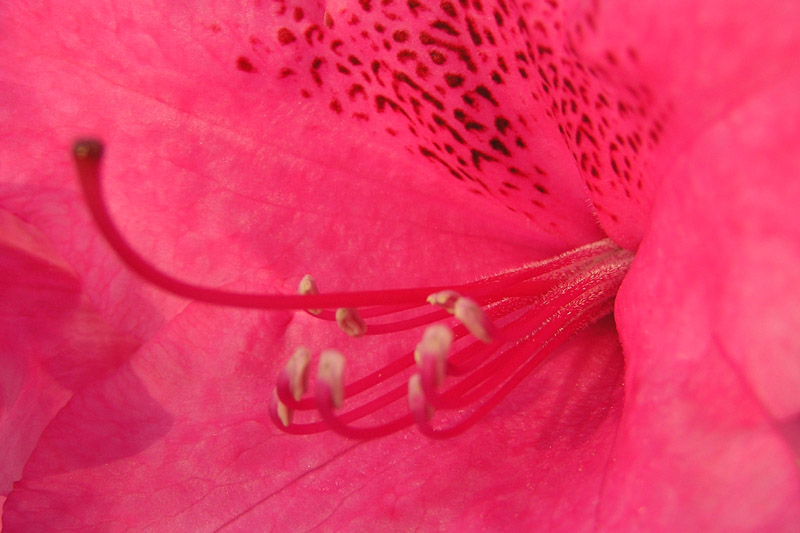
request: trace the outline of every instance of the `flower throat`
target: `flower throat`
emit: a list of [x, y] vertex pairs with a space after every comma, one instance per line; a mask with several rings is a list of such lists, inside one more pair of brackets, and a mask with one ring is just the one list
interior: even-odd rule
[[[325, 350], [319, 356], [313, 392], [309, 393], [311, 354], [305, 347], [298, 347], [278, 376], [267, 409], [276, 428], [291, 434], [312, 434], [331, 430], [351, 439], [374, 439], [414, 426], [431, 438], [449, 438], [464, 432], [479, 421], [576, 332], [612, 313], [617, 292], [634, 256], [608, 239], [586, 245], [552, 258], [457, 285], [321, 294], [312, 276], [302, 278], [296, 295], [240, 293], [193, 285], [161, 272], [133, 249], [113, 223], [102, 196], [100, 169], [103, 147], [97, 140], [77, 141], [72, 151], [86, 202], [101, 233], [124, 263], [148, 282], [182, 297], [223, 306], [271, 310], [303, 310], [321, 321], [334, 321], [349, 336], [382, 335], [414, 329], [422, 331], [416, 347], [366, 376], [345, 385], [345, 356], [335, 350]], [[434, 414], [443, 413], [445, 423], [433, 424]]]

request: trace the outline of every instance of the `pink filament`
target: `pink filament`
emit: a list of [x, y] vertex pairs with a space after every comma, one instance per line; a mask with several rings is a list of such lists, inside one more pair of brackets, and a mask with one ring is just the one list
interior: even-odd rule
[[[435, 360], [429, 356], [421, 361], [419, 373], [424, 393], [424, 401], [412, 402], [412, 417], [403, 415], [377, 425], [356, 427], [352, 422], [381, 411], [404, 397], [404, 386], [397, 387], [357, 407], [337, 415], [332, 404], [329, 385], [323, 381], [316, 382], [314, 399], [308, 398], [295, 402], [289, 392], [287, 375], [283, 374], [278, 379], [278, 398], [290, 409], [316, 409], [323, 422], [278, 426], [283, 430], [305, 434], [319, 431], [332, 430], [348, 438], [357, 439], [378, 438], [407, 427], [413, 419], [423, 433], [433, 438], [446, 438], [466, 431], [493, 409], [518, 383], [533, 371], [556, 349], [578, 331], [612, 312], [614, 297], [631, 261], [630, 253], [618, 250], [600, 255], [574, 272], [571, 277], [546, 293], [537, 303], [529, 304], [530, 297], [505, 299], [494, 306], [493, 319], [513, 318], [500, 330], [504, 338], [514, 340], [514, 344], [505, 348], [502, 341], [487, 345], [475, 342], [450, 357], [447, 366], [447, 376], [467, 376], [443, 392], [436, 391]], [[345, 388], [345, 398], [351, 398], [361, 392], [374, 388], [413, 364], [413, 354], [409, 353]], [[428, 420], [428, 406], [440, 409], [460, 409], [477, 404], [475, 410], [448, 429], [433, 429]], [[463, 325], [454, 331], [455, 341], [466, 336]], [[528, 309], [514, 317], [526, 304]]]
[[[335, 320], [335, 308], [355, 308], [362, 318], [373, 319], [400, 313], [408, 314], [425, 305], [428, 295], [449, 289], [482, 305], [489, 319], [500, 322], [499, 337], [489, 344], [473, 342], [447, 358], [446, 376], [462, 379], [442, 392], [437, 389], [436, 360], [431, 356], [422, 357], [417, 374], [422, 390], [410, 399], [411, 412], [372, 426], [355, 427], [351, 423], [385, 410], [408, 395], [406, 385], [396, 386], [347, 411], [335, 414], [330, 385], [322, 379], [317, 379], [314, 395], [295, 400], [290, 389], [290, 377], [285, 369], [279, 374], [275, 393], [270, 399], [268, 411], [274, 424], [286, 433], [302, 435], [332, 430], [348, 438], [367, 439], [382, 437], [416, 424], [423, 433], [433, 438], [448, 438], [462, 433], [479, 421], [552, 353], [578, 331], [611, 313], [616, 292], [632, 260], [631, 253], [620, 250], [610, 239], [589, 244], [556, 257], [460, 285], [302, 295], [255, 294], [215, 289], [185, 282], [159, 270], [133, 249], [113, 222], [103, 198], [100, 171], [103, 147], [98, 141], [86, 140], [75, 143], [74, 157], [84, 196], [91, 214], [104, 238], [127, 266], [150, 283], [179, 296], [223, 306], [259, 309], [322, 309], [313, 315], [322, 320]], [[415, 364], [414, 352], [409, 352], [344, 388], [345, 399], [351, 399], [364, 392], [374, 390]], [[424, 326], [451, 317], [445, 309], [438, 309], [424, 314], [368, 324], [366, 335], [382, 335]], [[449, 428], [437, 429], [429, 424], [430, 409], [461, 409], [472, 405], [474, 409]], [[284, 423], [279, 414], [280, 407], [292, 411], [316, 411], [320, 419], [309, 423]], [[469, 336], [466, 326], [458, 325], [453, 330], [454, 343]]]

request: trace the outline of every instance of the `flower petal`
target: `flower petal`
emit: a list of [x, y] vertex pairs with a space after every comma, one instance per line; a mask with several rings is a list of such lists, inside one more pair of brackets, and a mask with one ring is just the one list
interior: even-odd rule
[[615, 449], [601, 521], [609, 528], [730, 529], [792, 530], [800, 520], [800, 480], [796, 463], [800, 447], [800, 344], [797, 333], [800, 328], [800, 218], [798, 214], [800, 162], [795, 148], [800, 137], [797, 120], [786, 118], [800, 116], [797, 94], [800, 75], [787, 73], [784, 79], [769, 86], [713, 123], [676, 162], [664, 184], [654, 212], [653, 226], [641, 246], [633, 268], [618, 297], [619, 331], [628, 362], [626, 412]]
[[327, 1], [324, 16], [306, 14], [306, 2], [288, 2], [277, 12], [273, 24], [255, 34], [267, 51], [265, 60], [253, 62], [273, 83], [300, 99], [322, 99], [337, 120], [360, 120], [362, 131], [379, 136], [390, 136], [399, 150], [441, 183], [454, 184], [483, 198], [493, 199], [526, 219], [536, 229], [560, 236], [566, 243], [585, 242], [599, 236], [575, 163], [561, 138], [548, 93], [551, 82], [537, 62], [550, 60], [561, 48], [563, 11], [549, 6], [455, 2], [377, 2]]
[[[391, 529], [457, 527], [498, 529], [546, 524], [556, 529], [588, 529], [594, 517], [594, 507], [620, 412], [622, 361], [610, 319], [582, 333], [482, 423], [456, 441], [432, 443], [412, 429], [384, 439], [356, 444], [329, 433], [305, 437], [288, 437], [272, 427], [265, 410], [273, 380], [283, 362], [274, 356], [292, 342], [297, 328], [286, 313], [263, 315], [190, 305], [116, 374], [75, 396], [47, 429], [20, 482], [7, 500], [4, 519], [11, 530], [34, 519], [45, 528], [100, 527], [113, 530], [150, 529], [212, 530], [226, 526], [244, 530], [272, 525], [281, 530], [307, 529], [319, 524], [332, 529], [384, 526]], [[374, 365], [374, 360], [351, 350], [347, 369], [355, 375]]]
[[4, 495], [11, 491], [11, 483], [19, 479], [23, 467], [45, 427], [76, 391], [114, 371], [136, 349], [133, 341], [108, 327], [87, 304], [77, 277], [39, 232], [6, 211], [0, 209], [0, 338], [3, 342], [0, 354], [0, 447], [4, 452], [0, 466], [0, 494]]
[[[238, 6], [147, 7], [77, 3], [52, 5], [35, 13], [4, 4], [2, 17], [6, 22], [0, 43], [0, 85], [8, 99], [3, 112], [17, 132], [3, 146], [11, 170], [0, 189], [0, 202], [39, 226], [84, 279], [93, 302], [118, 326], [145, 340], [186, 305], [142, 284], [115, 261], [84, 213], [67, 150], [77, 134], [98, 134], [107, 142], [106, 193], [114, 215], [137, 249], [170, 273], [211, 285], [221, 285], [262, 267], [287, 279], [283, 290], [294, 291], [299, 278], [306, 273], [326, 273], [318, 279], [323, 290], [399, 286], [471, 279], [483, 273], [563, 250], [569, 244], [547, 232], [539, 232], [500, 205], [490, 205], [448, 178], [432, 174], [387, 134], [378, 136], [351, 120], [331, 121], [328, 100], [310, 99], [303, 102], [270, 77], [240, 70], [237, 59], [246, 49], [254, 62], [267, 52], [249, 38], [275, 26], [274, 6], [241, 10]], [[587, 209], [583, 234], [572, 238], [577, 241], [599, 233]]]
[[605, 230], [616, 240], [632, 248], [640, 241], [649, 224], [650, 211], [664, 177], [673, 175], [675, 163], [706, 129], [737, 106], [796, 69], [796, 57], [800, 54], [799, 5], [792, 2], [760, 2], [756, 0], [638, 1], [615, 0], [589, 3], [595, 7], [585, 10], [586, 2], [574, 2], [573, 31], [575, 53], [596, 70], [600, 86], [611, 95], [639, 95], [625, 110], [618, 108], [620, 118], [629, 128], [618, 139], [613, 136], [601, 137], [599, 149], [588, 152], [592, 159], [598, 158], [599, 180], [587, 177], [593, 201]]

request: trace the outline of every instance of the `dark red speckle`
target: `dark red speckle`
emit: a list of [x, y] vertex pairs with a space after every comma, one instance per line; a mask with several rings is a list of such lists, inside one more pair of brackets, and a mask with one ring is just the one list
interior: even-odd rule
[[238, 70], [248, 73], [252, 73], [256, 72], [256, 69], [247, 57], [243, 56], [239, 56], [236, 61], [236, 65]]
[[[558, 188], [549, 177], [550, 169], [537, 150], [539, 143], [531, 134], [534, 122], [545, 121], [556, 127], [586, 181], [598, 211], [615, 221], [616, 215], [602, 197], [617, 189], [629, 199], [647, 185], [642, 170], [647, 152], [660, 143], [666, 133], [647, 87], [617, 87], [613, 81], [616, 69], [635, 66], [638, 56], [633, 48], [604, 51], [599, 62], [580, 57], [573, 46], [594, 30], [594, 8], [587, 7], [579, 18], [566, 17], [567, 11], [555, 0], [513, 3], [497, 0], [490, 10], [479, 0], [357, 0], [354, 6], [332, 8], [322, 14], [299, 0], [279, 0], [283, 26], [277, 32], [279, 47], [267, 43], [255, 49], [261, 70], [275, 68], [277, 78], [290, 85], [304, 98], [325, 96], [331, 113], [375, 127], [369, 116], [382, 113], [380, 129], [398, 140], [409, 153], [419, 154], [476, 193], [498, 197], [508, 208], [534, 218], [541, 212], [525, 211], [532, 205], [545, 210]], [[256, 71], [248, 58], [240, 55], [236, 68], [245, 72]], [[263, 50], [278, 51], [279, 62], [262, 59]], [[337, 83], [326, 83], [335, 75]]]
[[280, 28], [277, 35], [278, 37], [278, 41], [283, 45], [287, 45], [295, 41], [296, 41], [296, 37], [291, 31], [286, 28]]

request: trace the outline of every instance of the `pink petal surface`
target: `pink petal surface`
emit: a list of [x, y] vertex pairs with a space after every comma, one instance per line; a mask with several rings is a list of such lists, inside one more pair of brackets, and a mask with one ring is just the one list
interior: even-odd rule
[[800, 476], [796, 465], [800, 447], [800, 341], [797, 334], [800, 323], [800, 269], [800, 219], [798, 215], [800, 160], [795, 149], [800, 133], [796, 121], [785, 118], [800, 113], [796, 92], [800, 76], [787, 73], [786, 78], [752, 96], [708, 128], [675, 163], [656, 206], [652, 230], [642, 244], [635, 265], [617, 299], [620, 337], [626, 353], [626, 405], [607, 485], [609, 494], [600, 510], [601, 523], [612, 529], [624, 526], [728, 530], [794, 530], [800, 521]]
[[[221, 10], [137, 5], [135, 9], [90, 3], [89, 7], [55, 5], [35, 11], [4, 4], [2, 90], [11, 100], [2, 110], [8, 122], [20, 124], [19, 134], [7, 140], [5, 148], [9, 169], [0, 196], [2, 204], [37, 225], [86, 279], [88, 292], [113, 323], [145, 339], [185, 304], [143, 285], [112, 257], [85, 214], [69, 159], [69, 146], [77, 134], [95, 133], [107, 141], [107, 196], [117, 219], [139, 250], [164, 269], [209, 285], [222, 284], [261, 267], [286, 278], [282, 289], [292, 291], [303, 273], [327, 273], [318, 279], [323, 289], [400, 286], [472, 277], [563, 249], [565, 245], [550, 234], [532, 235], [531, 227], [500, 206], [488, 206], [458, 185], [449, 186], [417, 164], [386, 135], [377, 138], [354, 121], [329, 122], [327, 106], [290, 99], [268, 79], [238, 71], [234, 51], [248, 43], [249, 32], [272, 21], [270, 8]], [[209, 28], [230, 19], [230, 28], [222, 33]], [[589, 219], [587, 233], [597, 235], [596, 225]], [[41, 40], [43, 27], [51, 37]], [[412, 241], [419, 247], [399, 246]]]
[[638, 120], [629, 120], [631, 114], [637, 115], [636, 107], [618, 112], [628, 130], [604, 137], [598, 149], [588, 151], [592, 159], [599, 158], [600, 180], [584, 175], [604, 229], [621, 244], [634, 248], [642, 238], [650, 222], [650, 212], [663, 180], [672, 173], [675, 160], [716, 122], [741, 103], [796, 69], [795, 58], [800, 51], [797, 28], [798, 6], [791, 2], [723, 1], [676, 1], [667, 3], [647, 0], [639, 2], [570, 2], [578, 6], [594, 5], [595, 9], [574, 12], [576, 54], [588, 64], [597, 67], [600, 87], [612, 95], [641, 94]]
[[[274, 524], [281, 527], [445, 526], [587, 528], [704, 526], [780, 527], [797, 521], [795, 368], [789, 364], [797, 309], [782, 296], [798, 288], [790, 273], [776, 277], [766, 291], [760, 271], [798, 264], [791, 234], [764, 228], [785, 228], [787, 197], [775, 195], [786, 182], [775, 183], [742, 215], [743, 194], [727, 196], [729, 174], [714, 165], [734, 154], [717, 128], [737, 139], [754, 123], [787, 126], [761, 114], [736, 116], [737, 105], [772, 84], [796, 49], [790, 6], [759, 12], [765, 24], [740, 23], [749, 3], [725, 10], [717, 3], [671, 3], [668, 17], [661, 4], [600, 4], [600, 8], [520, 8], [546, 28], [527, 60], [543, 66], [530, 98], [515, 53], [524, 43], [513, 6], [502, 31], [487, 5], [484, 14], [414, 11], [409, 3], [395, 6], [402, 16], [385, 38], [375, 27], [387, 11], [330, 3], [336, 24], [322, 42], [307, 27], [326, 24], [320, 6], [257, 6], [253, 8], [93, 4], [89, 7], [46, 5], [35, 11], [9, 2], [0, 9], [0, 89], [11, 98], [0, 112], [20, 133], [6, 142], [0, 203], [38, 226], [77, 271], [92, 302], [110, 322], [146, 344], [118, 372], [81, 390], [50, 424], [6, 506], [4, 521], [12, 532], [35, 519], [43, 526], [155, 529], [242, 529]], [[205, 283], [291, 291], [299, 274], [323, 273], [322, 288], [380, 287], [463, 279], [577, 244], [600, 235], [584, 198], [590, 195], [607, 232], [633, 247], [646, 229], [652, 201], [664, 180], [654, 226], [620, 304], [628, 364], [625, 414], [620, 423], [622, 358], [610, 322], [583, 333], [480, 426], [457, 441], [433, 444], [411, 432], [354, 447], [335, 437], [286, 438], [265, 423], [265, 399], [284, 356], [299, 340], [320, 347], [335, 343], [355, 355], [354, 376], [412, 340], [350, 342], [328, 329], [309, 330], [309, 318], [233, 312], [184, 303], [144, 286], [113, 258], [83, 213], [67, 156], [68, 145], [77, 132], [97, 133], [108, 142], [109, 199], [127, 234], [157, 265]], [[406, 114], [415, 113], [414, 93], [438, 95], [447, 112], [428, 106], [415, 136], [405, 116], [349, 94], [356, 59], [379, 53], [381, 69], [420, 71], [400, 58], [407, 41], [394, 32], [405, 28], [417, 38], [440, 18], [448, 22], [479, 61], [476, 73], [448, 47], [446, 69], [413, 86], [392, 74]], [[585, 80], [586, 100], [575, 98], [580, 113], [557, 112], [543, 95], [567, 93], [567, 71], [548, 71], [549, 55], [597, 71]], [[472, 107], [462, 96], [484, 82], [507, 115], [529, 113], [522, 146], [503, 136], [492, 101], [479, 93]], [[612, 148], [595, 149], [589, 137], [601, 124], [618, 133], [633, 176], [611, 174]], [[498, 54], [486, 61], [469, 29], [468, 15], [481, 31], [492, 29], [510, 73], [489, 82]], [[792, 176], [798, 169], [763, 166], [740, 176], [731, 190], [753, 192], [748, 176]], [[686, 175], [697, 190], [720, 207], [699, 211], [684, 192]], [[447, 73], [464, 76], [461, 92], [436, 93]], [[762, 96], [770, 112], [790, 101], [786, 90]], [[469, 149], [500, 152], [496, 161], [473, 162]], [[695, 33], [674, 32], [676, 18], [701, 24]], [[738, 170], [771, 158], [745, 151]], [[497, 131], [468, 128], [456, 109]], [[721, 253], [708, 258], [702, 243], [727, 242]], [[623, 103], [629, 113], [603, 111], [603, 98], [612, 107]], [[720, 360], [721, 353], [739, 369], [736, 379]], [[535, 182], [510, 171], [534, 168]], [[731, 515], [720, 503], [732, 499], [739, 504]], [[320, 84], [310, 72], [321, 55]], [[470, 141], [460, 147], [447, 125]], [[446, 165], [470, 173], [456, 180]], [[764, 135], [764, 146], [788, 147]], [[772, 163], [786, 165], [785, 150]], [[720, 349], [708, 346], [713, 331]], [[525, 125], [515, 120], [509, 135]]]
[[[24, 61], [10, 64], [5, 84], [15, 97], [11, 117], [47, 133], [30, 141], [19, 138], [11, 153], [17, 178], [3, 188], [4, 202], [42, 227], [85, 276], [87, 285], [111, 320], [142, 338], [169, 336], [172, 321], [191, 312], [140, 284], [114, 261], [88, 222], [77, 199], [66, 154], [68, 141], [78, 127], [104, 132], [109, 143], [109, 197], [127, 233], [157, 263], [169, 268], [180, 263], [182, 275], [193, 275], [211, 284], [232, 280], [239, 274], [262, 282], [250, 287], [293, 289], [294, 279], [266, 284], [261, 264], [294, 275], [307, 271], [336, 272], [329, 285], [351, 286], [348, 276], [358, 276], [358, 283], [379, 286], [465, 277], [554, 252], [558, 244], [547, 234], [543, 244], [531, 239], [530, 227], [506, 223], [514, 216], [481, 204], [478, 212], [471, 194], [456, 188], [444, 197], [440, 186], [415, 188], [418, 171], [393, 152], [371, 143], [373, 153], [353, 155], [364, 134], [343, 128], [339, 137], [353, 139], [347, 147], [314, 123], [280, 121], [280, 110], [261, 102], [263, 122], [250, 126], [269, 148], [205, 125], [204, 120], [178, 116], [137, 92], [115, 88], [109, 96], [109, 79], [84, 78], [85, 71], [62, 64], [63, 51], [53, 49], [53, 55], [23, 54]], [[167, 457], [181, 457], [208, 437], [214, 412], [194, 381], [151, 366], [138, 373], [133, 363], [72, 401], [41, 441], [40, 451], [6, 507], [7, 528], [32, 522], [34, 515], [54, 526], [78, 513], [73, 525], [107, 523], [143, 527], [155, 520], [165, 528], [169, 518], [201, 497], [196, 493], [180, 496], [186, 488], [177, 472], [165, 480], [165, 504], [146, 516], [131, 515], [149, 506], [129, 504], [113, 510], [113, 503], [131, 491], [132, 472], [138, 472], [143, 493], [153, 490], [153, 474], [168, 476], [161, 453], [143, 458], [139, 452], [145, 446], [166, 450]], [[226, 449], [236, 456], [276, 432], [265, 424], [265, 399], [281, 359], [295, 340], [309, 341], [306, 326], [284, 340], [243, 350], [245, 355], [269, 360], [231, 375], [201, 363], [226, 345], [221, 337], [179, 355], [183, 366], [215, 382], [207, 388], [216, 399], [239, 387], [244, 374], [258, 376], [258, 389], [245, 395], [246, 415], [220, 413], [223, 426], [250, 421], [258, 427], [255, 437], [233, 435], [232, 442], [190, 461], [186, 468], [200, 476]], [[602, 397], [619, 398], [619, 354], [607, 324], [600, 334], [609, 347], [602, 356], [616, 360], [609, 377], [587, 368], [589, 382], [599, 373]], [[227, 158], [220, 164], [193, 149], [210, 138], [217, 137], [223, 152], [242, 153], [242, 141], [261, 154], [261, 164]], [[198, 327], [234, 342], [251, 336], [252, 327], [225, 320], [228, 328], [217, 332], [218, 319], [203, 319]], [[98, 467], [98, 477], [110, 481], [105, 463], [115, 464], [126, 473], [92, 506], [86, 504], [102, 483], [87, 475], [87, 467]], [[209, 509], [214, 526], [241, 513], [241, 498], [222, 497]], [[314, 464], [284, 458], [257, 468], [266, 477], [276, 469], [297, 477]], [[167, 139], [168, 150], [140, 150], [141, 139], [162, 139], [164, 123], [181, 130], [181, 146]], [[518, 514], [528, 506], [528, 499], [516, 494], [517, 484], [498, 477], [476, 492], [487, 493], [501, 480]], [[188, 398], [164, 415], [160, 403], [176, 395], [175, 382], [185, 383]], [[231, 472], [239, 483], [250, 484], [262, 456]], [[123, 83], [146, 78], [129, 67], [136, 62], [124, 57], [116, 66]], [[169, 376], [158, 393], [139, 387], [140, 378], [154, 374]], [[353, 175], [377, 176], [354, 203], [352, 189]], [[177, 80], [175, 102], [184, 94], [195, 95], [197, 81]], [[374, 470], [386, 467], [373, 447], [364, 447], [364, 458]], [[43, 20], [14, 25], [13, 31], [38, 36]], [[278, 483], [256, 494], [253, 504], [274, 492], [292, 498]], [[252, 517], [259, 520], [277, 515], [270, 499]], [[402, 346], [373, 343], [360, 348], [382, 354]], [[325, 448], [327, 437], [306, 444], [313, 459]], [[316, 160], [298, 152], [297, 146], [314, 139]], [[179, 328], [173, 335], [183, 346], [198, 333]], [[52, 483], [65, 483], [53, 500], [41, 489]], [[444, 477], [436, 490], [444, 492], [459, 481]], [[226, 263], [194, 263], [196, 258], [225, 257]], [[205, 515], [187, 512], [186, 524], [197, 524]], [[263, 86], [255, 84], [249, 104], [262, 97]], [[418, 510], [417, 500], [409, 496], [404, 513]], [[241, 116], [259, 116], [251, 106], [242, 104]], [[232, 101], [217, 119], [230, 122]], [[223, 182], [209, 177], [207, 167], [218, 168]], [[125, 109], [123, 116], [86, 110]], [[35, 89], [44, 86], [62, 87], [57, 95]], [[358, 509], [358, 505], [337, 519], [346, 523]], [[341, 471], [321, 482], [335, 487]], [[37, 118], [35, 109], [48, 109], [47, 117]], [[280, 137], [263, 134], [280, 126]], [[373, 367], [374, 360], [365, 358], [362, 369]], [[109, 76], [114, 65], [96, 69]], [[461, 463], [461, 455], [453, 453], [451, 464]], [[258, 322], [258, 331], [277, 327]], [[185, 61], [184, 48], [172, 53]], [[54, 14], [61, 24], [70, 14]], [[96, 53], [91, 46], [75, 55]], [[191, 112], [202, 115], [202, 101]], [[397, 243], [418, 243], [412, 247], [396, 247]], [[284, 242], [278, 253], [268, 247]], [[127, 454], [134, 454], [130, 463], [120, 460]], [[242, 224], [253, 233], [241, 236]], [[195, 411], [198, 421], [185, 421]], [[242, 213], [242, 218], [231, 219], [230, 213]], [[170, 87], [159, 86], [159, 97]], [[520, 457], [530, 453], [520, 445]], [[152, 170], [142, 178], [140, 168]], [[141, 125], [144, 117], [156, 123]], [[278, 162], [271, 154], [284, 153]], [[220, 507], [232, 510], [219, 516]]]
[[44, 428], [75, 392], [88, 383], [108, 375], [135, 349], [134, 342], [114, 331], [87, 305], [78, 279], [62, 258], [57, 255], [40, 233], [4, 210], [0, 210], [0, 330], [1, 345], [0, 358], [0, 447], [3, 451], [3, 459], [0, 463], [0, 493], [7, 494], [21, 473]]
[[[287, 342], [284, 331], [290, 314], [261, 316], [190, 305], [154, 338], [117, 375], [84, 391], [70, 402], [48, 428], [22, 479], [6, 502], [5, 521], [10, 532], [29, 524], [38, 527], [211, 531], [226, 525], [231, 530], [276, 529], [402, 527], [511, 527], [517, 524], [585, 527], [592, 519], [608, 451], [620, 411], [622, 363], [615, 335], [607, 322], [582, 334], [482, 426], [453, 442], [431, 442], [413, 431], [358, 445], [330, 434], [297, 438], [278, 433], [265, 416], [266, 400], [281, 362], [275, 355]], [[152, 434], [164, 435], [142, 451], [126, 457], [121, 447], [148, 441]], [[353, 375], [369, 366], [353, 353]], [[165, 410], [166, 417], [152, 416], [155, 406]], [[587, 359], [586, 346], [596, 347]], [[225, 321], [226, 328], [208, 327]], [[143, 387], [130, 388], [139, 379]]]

